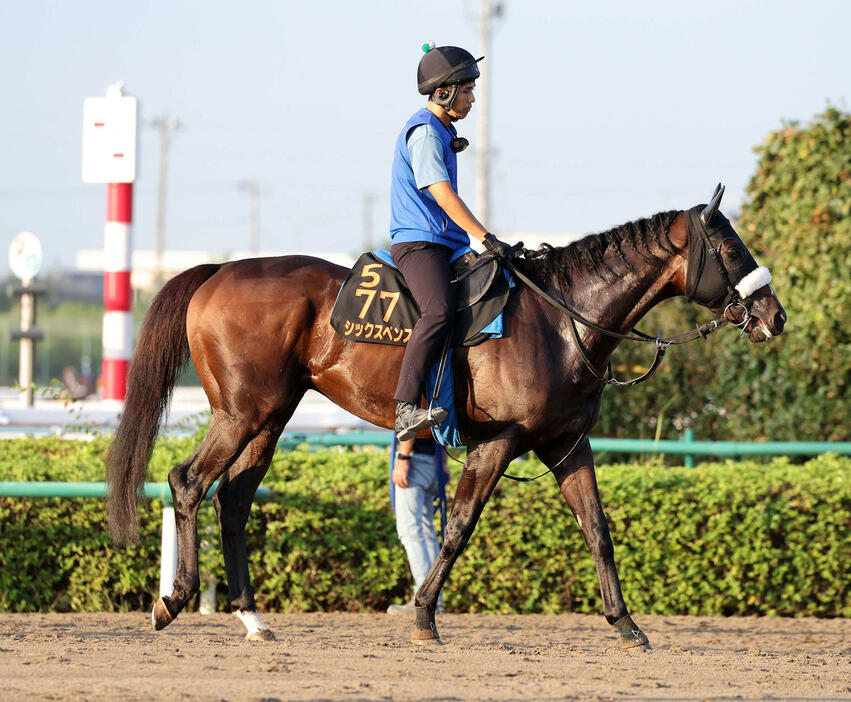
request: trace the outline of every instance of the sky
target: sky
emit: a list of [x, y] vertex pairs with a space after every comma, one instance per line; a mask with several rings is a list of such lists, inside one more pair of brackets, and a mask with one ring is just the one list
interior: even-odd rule
[[[390, 164], [396, 136], [408, 117], [425, 103], [415, 87], [422, 42], [463, 46], [478, 56], [478, 0], [196, 1], [183, 0], [118, 2], [29, 0], [1, 4], [0, 26], [0, 273], [8, 273], [7, 248], [18, 231], [31, 230], [42, 240], [46, 270], [74, 267], [76, 250], [103, 248], [106, 186], [81, 183], [82, 103], [120, 79], [140, 103], [133, 242], [136, 249], [154, 248], [159, 141], [150, 121], [166, 113], [180, 121], [169, 146], [165, 248], [227, 252], [249, 248], [249, 197], [239, 182], [256, 180], [260, 189], [260, 250], [362, 252], [368, 242], [388, 246]], [[503, 15], [492, 23], [492, 46], [481, 66], [490, 79], [491, 173], [492, 203], [487, 228], [512, 242], [524, 234], [597, 232], [666, 209], [684, 209], [708, 200], [719, 180], [728, 186], [722, 208], [729, 214], [740, 210], [757, 158], [752, 149], [787, 120], [807, 121], [830, 104], [849, 111], [851, 2], [824, 0], [605, 1], [503, 0]], [[475, 212], [476, 105], [471, 116], [456, 125], [472, 146], [459, 159], [459, 193]]]

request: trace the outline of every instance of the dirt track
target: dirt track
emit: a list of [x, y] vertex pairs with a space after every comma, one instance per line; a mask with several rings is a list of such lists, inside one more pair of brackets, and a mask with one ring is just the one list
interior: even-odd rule
[[408, 616], [321, 614], [267, 615], [265, 619], [279, 640], [264, 644], [244, 642], [240, 623], [228, 615], [183, 615], [158, 635], [149, 630], [149, 616], [142, 614], [0, 615], [0, 699], [7, 700], [271, 700], [490, 699], [662, 700], [747, 699], [802, 700], [851, 700], [851, 620], [784, 619], [737, 619], [647, 616], [635, 617], [654, 647], [652, 651], [620, 651], [615, 636], [602, 617], [581, 615], [541, 616], [445, 615], [437, 619], [444, 646], [417, 647], [407, 642], [411, 626]]

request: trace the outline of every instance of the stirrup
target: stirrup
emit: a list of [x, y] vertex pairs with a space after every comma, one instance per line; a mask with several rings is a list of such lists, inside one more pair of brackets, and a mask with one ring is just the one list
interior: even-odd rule
[[427, 416], [430, 426], [435, 427], [440, 425], [448, 416], [448, 409], [441, 407], [429, 407], [427, 410]]
[[429, 427], [437, 426], [445, 420], [448, 415], [448, 410], [440, 407], [431, 407], [426, 410], [415, 405], [406, 419], [418, 418], [407, 426], [399, 427], [398, 424], [394, 424], [397, 440], [403, 441], [415, 438], [420, 431]]

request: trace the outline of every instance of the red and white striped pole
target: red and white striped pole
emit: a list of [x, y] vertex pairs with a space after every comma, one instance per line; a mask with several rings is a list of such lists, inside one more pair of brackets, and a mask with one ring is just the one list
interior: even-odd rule
[[123, 402], [126, 394], [127, 376], [132, 355], [132, 317], [131, 276], [133, 185], [135, 179], [137, 104], [136, 97], [123, 95], [123, 80], [108, 86], [106, 97], [88, 97], [83, 102], [82, 178], [85, 183], [107, 183], [107, 199], [104, 252], [104, 312], [102, 334], [102, 380], [101, 395], [103, 400]]
[[104, 310], [103, 325], [102, 400], [125, 400], [127, 375], [133, 351], [132, 342], [133, 324], [132, 313], [131, 272], [133, 183], [108, 183], [107, 188], [107, 219], [105, 227], [104, 262]]

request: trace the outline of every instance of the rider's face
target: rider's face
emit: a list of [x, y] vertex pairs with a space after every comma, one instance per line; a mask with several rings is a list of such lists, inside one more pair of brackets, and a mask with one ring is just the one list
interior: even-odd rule
[[459, 86], [458, 93], [454, 101], [450, 114], [459, 119], [465, 118], [469, 113], [472, 106], [475, 101], [474, 93], [475, 81]]

